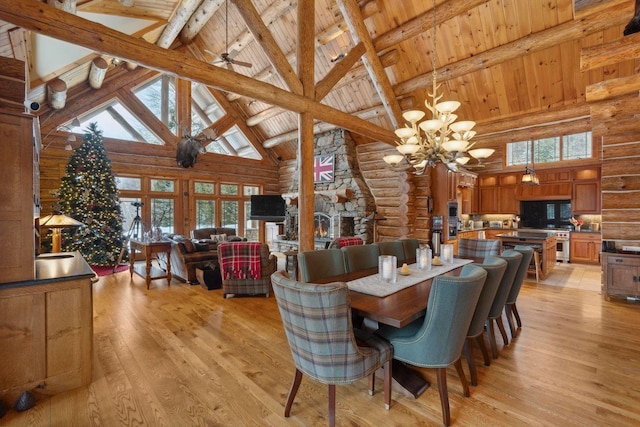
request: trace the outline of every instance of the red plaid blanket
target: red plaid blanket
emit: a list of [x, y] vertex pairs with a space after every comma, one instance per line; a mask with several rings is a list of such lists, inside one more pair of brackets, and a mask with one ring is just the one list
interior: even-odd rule
[[338, 247], [350, 246], [361, 245], [365, 242], [359, 237], [341, 237], [343, 238], [338, 238]]
[[219, 244], [217, 248], [221, 266], [221, 271], [224, 279], [259, 279], [261, 271], [260, 258], [260, 254], [261, 242], [225, 242]]

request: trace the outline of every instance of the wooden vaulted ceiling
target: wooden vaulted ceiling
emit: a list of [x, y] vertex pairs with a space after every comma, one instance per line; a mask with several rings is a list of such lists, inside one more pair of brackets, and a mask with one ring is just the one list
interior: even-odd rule
[[[19, 26], [89, 47], [95, 51], [202, 82], [220, 90], [265, 147], [284, 159], [296, 158], [298, 111], [315, 111], [317, 132], [338, 126], [345, 127], [365, 136], [361, 141], [381, 140], [392, 143], [392, 130], [401, 120], [400, 111], [421, 106], [432, 81], [434, 33], [437, 41], [435, 61], [438, 80], [444, 99], [457, 99], [462, 103], [458, 117], [478, 122], [478, 132], [500, 130], [519, 117], [567, 110], [585, 113], [587, 87], [599, 82], [639, 73], [639, 61], [632, 58], [612, 65], [580, 71], [581, 50], [622, 39], [623, 29], [634, 13], [634, 0], [436, 0], [437, 32], [433, 31], [433, 12], [431, 0], [315, 0], [315, 101], [302, 98], [300, 81], [296, 76], [297, 0], [228, 0], [228, 13], [222, 0], [77, 0], [76, 5], [80, 11], [142, 18], [158, 22], [144, 33], [109, 41], [110, 33], [100, 30], [92, 37], [81, 37], [97, 27], [89, 22], [41, 12], [47, 2], [26, 1], [22, 12], [0, 5], [0, 56], [17, 57], [15, 37], [10, 34]], [[33, 78], [29, 96], [45, 102], [45, 82], [59, 75], [70, 88], [85, 82], [91, 57], [63, 68], [44, 79]], [[238, 50], [237, 59], [253, 64], [251, 68], [235, 66], [233, 72], [207, 64], [215, 58], [210, 52], [221, 52]], [[157, 50], [143, 48], [146, 42], [177, 52], [159, 60]], [[351, 123], [340, 111], [356, 117]], [[181, 60], [180, 54], [195, 61]], [[62, 22], [50, 22], [52, 16]]]

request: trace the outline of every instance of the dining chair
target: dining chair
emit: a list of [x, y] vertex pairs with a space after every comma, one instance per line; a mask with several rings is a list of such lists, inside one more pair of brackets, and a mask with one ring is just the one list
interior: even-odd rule
[[387, 241], [374, 243], [373, 245], [377, 245], [379, 249], [380, 255], [391, 255], [396, 256], [398, 267], [405, 263], [407, 258], [405, 254], [404, 249], [402, 242], [398, 240], [393, 241]]
[[531, 261], [534, 256], [535, 249], [530, 246], [522, 245], [516, 245], [513, 250], [520, 252], [523, 256], [522, 261], [515, 278], [505, 303], [505, 314], [510, 328], [512, 339], [516, 336], [517, 330], [514, 325], [512, 317], [515, 317], [516, 323], [518, 328], [521, 328], [522, 323], [516, 306], [516, 301], [523, 283], [528, 271]]
[[507, 267], [501, 281], [490, 309], [489, 314], [486, 320], [486, 325], [493, 357], [495, 360], [498, 356], [496, 337], [495, 338], [494, 321], [498, 328], [502, 336], [504, 345], [507, 345], [509, 341], [502, 320], [502, 312], [506, 303], [507, 298], [522, 260], [522, 253], [509, 249], [503, 252], [499, 257], [507, 262]]
[[498, 240], [458, 238], [458, 257], [462, 258], [481, 259], [489, 255], [499, 255], [500, 247], [500, 241]]
[[484, 334], [486, 321], [497, 291], [508, 265], [506, 261], [496, 256], [491, 255], [486, 257], [482, 263], [473, 263], [487, 271], [487, 278], [481, 292], [466, 338], [464, 346], [464, 351], [469, 369], [471, 385], [477, 386], [477, 373], [474, 361], [473, 347], [475, 342], [481, 350], [485, 367], [490, 365], [490, 358], [485, 343]]
[[415, 262], [416, 254], [416, 250], [420, 247], [420, 243], [418, 239], [412, 238], [406, 238], [404, 239], [400, 239], [400, 243], [402, 241], [405, 258], [405, 260]]
[[347, 273], [346, 271], [343, 252], [339, 249], [320, 249], [322, 250], [305, 251], [298, 254], [298, 267], [301, 281], [306, 282], [313, 282], [319, 279]]
[[345, 266], [347, 272], [354, 272], [372, 268], [378, 268], [378, 259], [380, 254], [378, 246], [370, 244], [367, 245], [353, 246], [345, 246], [341, 248], [344, 256]]
[[402, 328], [396, 328], [382, 324], [376, 333], [388, 340], [393, 346], [395, 359], [415, 366], [437, 369], [437, 378], [444, 424], [448, 426], [451, 422], [446, 375], [446, 368], [453, 364], [461, 380], [464, 396], [469, 396], [469, 388], [461, 363], [462, 349], [487, 273], [483, 268], [470, 264], [463, 267], [459, 276], [436, 276], [433, 281], [429, 296], [428, 304], [425, 316]]
[[273, 288], [295, 366], [295, 374], [286, 402], [284, 415], [289, 418], [292, 405], [301, 382], [303, 374], [316, 381], [328, 385], [329, 426], [335, 426], [335, 384], [350, 384], [370, 376], [369, 393], [374, 395], [375, 375], [376, 370], [382, 367], [384, 374], [384, 397], [385, 409], [390, 409], [391, 397], [393, 348], [388, 342], [376, 336], [352, 327], [349, 293], [347, 286], [344, 282], [335, 282], [324, 285], [309, 283], [303, 283], [290, 279], [284, 270], [279, 270], [272, 275]]

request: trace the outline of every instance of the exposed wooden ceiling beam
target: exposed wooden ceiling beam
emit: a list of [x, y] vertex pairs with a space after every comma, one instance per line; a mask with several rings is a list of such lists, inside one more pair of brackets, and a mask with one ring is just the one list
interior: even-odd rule
[[[581, 39], [590, 34], [607, 29], [614, 25], [620, 25], [628, 22], [628, 14], [633, 12], [633, 6], [630, 1], [628, 5], [621, 5], [603, 10], [596, 14], [587, 16], [577, 20], [567, 22], [538, 32], [490, 50], [485, 51], [466, 59], [441, 67], [437, 72], [439, 82], [456, 78], [497, 65], [514, 58], [522, 56], [524, 52], [529, 53], [540, 51], [569, 41]], [[428, 72], [395, 85], [394, 90], [397, 96], [426, 88], [432, 81], [432, 72]]]
[[166, 49], [170, 47], [173, 43], [184, 26], [202, 1], [203, 0], [181, 0], [179, 3], [172, 17], [171, 17], [156, 44], [161, 47]]
[[580, 57], [580, 70], [585, 71], [596, 68], [610, 65], [625, 61], [634, 58], [640, 58], [640, 33], [625, 36], [618, 40], [600, 45], [582, 49]]
[[219, 8], [224, 4], [225, 0], [203, 0], [197, 9], [189, 18], [187, 22], [183, 27], [179, 34], [180, 42], [183, 44], [189, 44], [192, 40], [206, 24]]
[[629, 94], [640, 91], [640, 74], [637, 74], [608, 80], [587, 86], [586, 91], [586, 98], [587, 102], [601, 101]]
[[[338, 37], [348, 30], [347, 26], [338, 9], [336, 17], [337, 19], [335, 23], [319, 33], [316, 37], [317, 43], [321, 45], [325, 45]], [[379, 12], [378, 0], [367, 0], [363, 2], [359, 2], [360, 9], [363, 17], [365, 19]]]
[[402, 123], [402, 113], [396, 100], [396, 96], [391, 86], [390, 82], [371, 39], [359, 8], [355, 0], [337, 0], [338, 4], [355, 43], [363, 43], [366, 49], [366, 53], [362, 58], [364, 65], [368, 72], [372, 82], [382, 102], [386, 109], [393, 127], [398, 127], [398, 123]]
[[379, 141], [390, 143], [396, 139], [393, 132], [297, 94], [289, 92], [231, 71], [205, 63], [177, 51], [167, 50], [79, 17], [58, 11], [35, 0], [24, 0], [20, 2], [0, 2], [0, 19], [37, 32], [107, 54], [116, 56], [156, 70], [175, 75], [229, 92], [234, 92], [297, 112], [312, 112], [317, 119], [328, 122]]
[[365, 44], [361, 42], [354, 46], [346, 56], [336, 63], [329, 73], [320, 81], [316, 85], [316, 90], [315, 99], [320, 102], [331, 90], [346, 74], [362, 56], [366, 51]]
[[273, 36], [250, 0], [234, 0], [237, 8], [253, 36], [263, 49], [269, 61], [274, 68], [283, 79], [292, 92], [298, 94], [302, 94], [302, 84], [282, 51], [275, 40]]

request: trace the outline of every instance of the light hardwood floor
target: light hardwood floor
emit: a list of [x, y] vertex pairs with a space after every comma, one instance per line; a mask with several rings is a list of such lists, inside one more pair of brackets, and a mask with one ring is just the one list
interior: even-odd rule
[[[23, 413], [9, 412], [0, 422], [2, 426], [190, 426], [324, 426], [327, 422], [327, 387], [304, 378], [289, 419], [283, 418], [283, 407], [293, 374], [293, 364], [274, 298], [234, 298], [223, 301], [220, 290], [206, 291], [202, 287], [156, 280], [148, 291], [141, 277], [130, 281], [128, 271], [101, 278], [94, 286], [94, 348], [93, 383], [88, 387], [38, 400], [37, 406]], [[487, 367], [478, 364], [479, 386], [471, 388], [471, 397], [464, 399], [454, 368], [448, 375], [452, 421], [455, 426], [636, 426], [640, 424], [640, 305], [604, 300], [598, 291], [527, 282], [517, 300], [524, 327], [514, 341], [500, 350], [500, 357]], [[377, 394], [368, 396], [366, 380], [337, 388], [337, 423], [341, 426], [412, 426], [441, 425], [441, 411], [437, 387], [432, 386], [416, 400], [394, 392], [391, 410], [383, 410], [382, 381], [378, 379]], [[432, 371], [420, 370], [429, 381], [436, 381]]]

